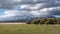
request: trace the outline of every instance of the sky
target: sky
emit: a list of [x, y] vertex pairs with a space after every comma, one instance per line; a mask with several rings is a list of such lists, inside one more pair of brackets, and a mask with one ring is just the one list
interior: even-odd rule
[[[50, 16], [48, 17], [53, 16], [59, 18], [60, 18], [60, 0], [0, 0], [0, 21], [5, 20], [15, 20], [15, 18], [20, 18], [25, 17], [24, 18], [27, 16], [33, 17], [31, 16], [38, 17], [43, 17]], [[23, 17], [21, 17], [21, 16], [22, 16]]]

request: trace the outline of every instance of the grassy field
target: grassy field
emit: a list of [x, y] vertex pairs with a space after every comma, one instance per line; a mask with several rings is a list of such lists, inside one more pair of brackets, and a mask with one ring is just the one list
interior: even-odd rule
[[0, 24], [0, 34], [60, 34], [60, 26], [48, 25], [32, 25], [22, 24], [18, 25], [20, 24]]

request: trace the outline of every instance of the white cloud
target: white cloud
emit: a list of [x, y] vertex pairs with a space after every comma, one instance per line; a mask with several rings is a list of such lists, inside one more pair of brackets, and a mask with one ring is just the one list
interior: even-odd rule
[[21, 0], [11, 0], [14, 2], [21, 2]]
[[43, 7], [46, 3], [39, 3], [37, 4], [24, 4], [20, 6], [18, 6], [15, 8], [20, 7], [20, 9], [25, 10], [35, 10], [33, 11], [38, 10]]
[[6, 10], [4, 14], [7, 15], [14, 16], [19, 15], [19, 11], [15, 10]]
[[45, 15], [53, 15], [51, 14], [59, 15], [60, 11], [60, 7], [51, 7], [49, 8], [44, 8], [40, 10], [39, 11], [40, 14]]
[[0, 18], [4, 18], [16, 16], [20, 15], [19, 11], [15, 10], [5, 10], [4, 13], [4, 15], [1, 15]]
[[40, 15], [41, 14], [37, 11], [30, 11], [30, 13], [34, 16], [39, 17]]
[[37, 0], [34, 0], [35, 3]]
[[43, 16], [47, 15], [47, 16], [53, 13], [50, 12], [56, 12], [52, 10], [58, 10], [60, 8], [58, 7], [51, 7], [49, 8], [45, 8], [38, 10], [32, 11], [34, 10], [29, 11], [23, 10], [17, 11], [19, 10], [5, 10], [4, 15], [0, 16], [0, 18], [4, 17], [3, 18], [9, 17], [20, 16], [25, 16], [23, 15], [28, 16], [32, 16], [30, 15], [37, 16]]
[[30, 5], [26, 4], [28, 5], [21, 5], [20, 8], [22, 9], [26, 9], [30, 7]]

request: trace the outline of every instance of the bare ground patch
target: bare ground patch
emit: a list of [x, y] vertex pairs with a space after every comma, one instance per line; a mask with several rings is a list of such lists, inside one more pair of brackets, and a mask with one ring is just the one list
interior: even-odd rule
[[0, 23], [1, 24], [27, 24], [22, 22], [18, 22], [12, 23], [14, 22], [10, 22], [8, 23]]

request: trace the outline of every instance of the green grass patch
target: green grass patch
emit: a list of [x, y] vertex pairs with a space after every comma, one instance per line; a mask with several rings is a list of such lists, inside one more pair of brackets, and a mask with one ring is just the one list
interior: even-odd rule
[[24, 24], [19, 24], [21, 25], [17, 24], [12, 25], [14, 24], [5, 25], [7, 24], [1, 25], [0, 23], [0, 34], [60, 34], [60, 26], [47, 25], [32, 25], [28, 24], [30, 25]]

